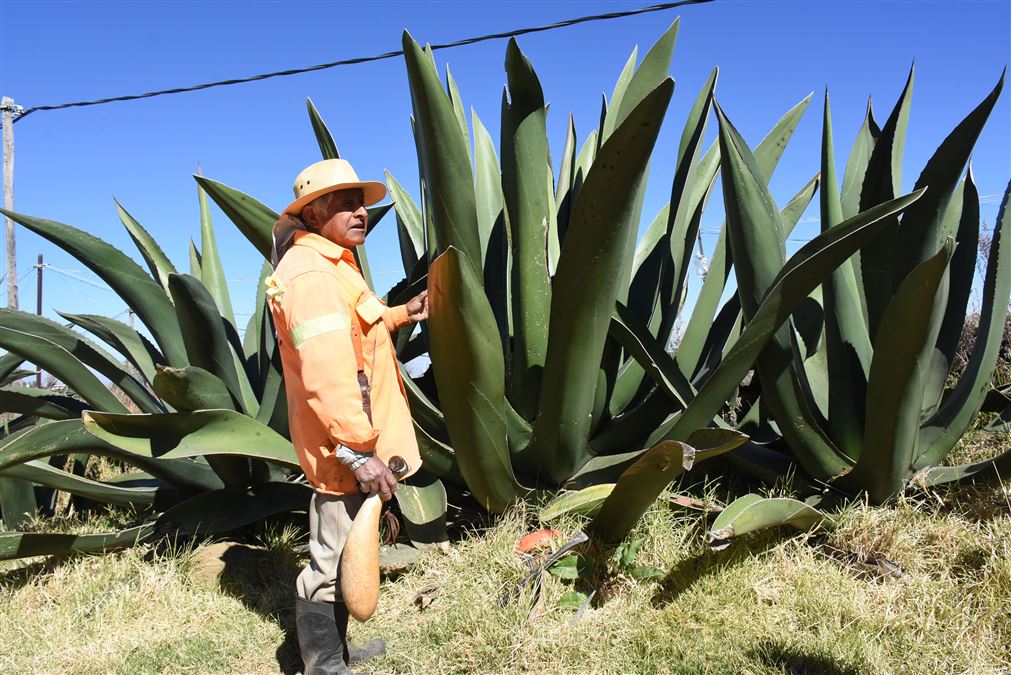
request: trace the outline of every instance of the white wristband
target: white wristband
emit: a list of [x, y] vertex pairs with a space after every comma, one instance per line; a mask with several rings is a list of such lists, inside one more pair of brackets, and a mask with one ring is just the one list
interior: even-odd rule
[[356, 470], [368, 460], [373, 455], [370, 453], [361, 453], [343, 445], [338, 445], [335, 451], [338, 460], [349, 467], [352, 471]]

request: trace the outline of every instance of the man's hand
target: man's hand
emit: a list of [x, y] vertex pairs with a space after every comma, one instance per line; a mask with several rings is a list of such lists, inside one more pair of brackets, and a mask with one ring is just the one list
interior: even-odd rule
[[409, 317], [413, 323], [417, 323], [428, 318], [428, 312], [427, 289], [407, 302], [405, 306]]
[[385, 464], [378, 457], [372, 456], [354, 472], [361, 491], [369, 495], [378, 494], [384, 502], [391, 499], [397, 488], [397, 480]]

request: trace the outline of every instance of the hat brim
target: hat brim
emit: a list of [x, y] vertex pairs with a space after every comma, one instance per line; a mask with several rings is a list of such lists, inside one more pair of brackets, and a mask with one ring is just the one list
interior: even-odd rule
[[343, 183], [329, 186], [305, 195], [295, 200], [284, 209], [284, 214], [300, 216], [303, 208], [314, 200], [326, 194], [340, 190], [351, 189], [362, 189], [365, 206], [370, 206], [382, 200], [387, 194], [386, 186], [382, 183], [373, 181]]

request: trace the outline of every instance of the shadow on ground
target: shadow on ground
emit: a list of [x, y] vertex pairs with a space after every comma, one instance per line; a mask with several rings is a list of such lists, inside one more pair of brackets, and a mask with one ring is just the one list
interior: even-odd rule
[[750, 656], [776, 670], [789, 675], [859, 675], [862, 669], [840, 663], [831, 656], [820, 654], [809, 654], [795, 647], [770, 641], [761, 643], [748, 652]]

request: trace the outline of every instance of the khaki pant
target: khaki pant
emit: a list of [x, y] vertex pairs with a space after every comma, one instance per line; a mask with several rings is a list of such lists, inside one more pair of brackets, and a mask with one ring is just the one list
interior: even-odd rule
[[364, 500], [364, 495], [358, 492], [341, 496], [314, 492], [309, 509], [309, 544], [310, 560], [296, 580], [297, 594], [305, 600], [330, 603], [343, 602], [340, 593], [340, 560], [353, 520]]

